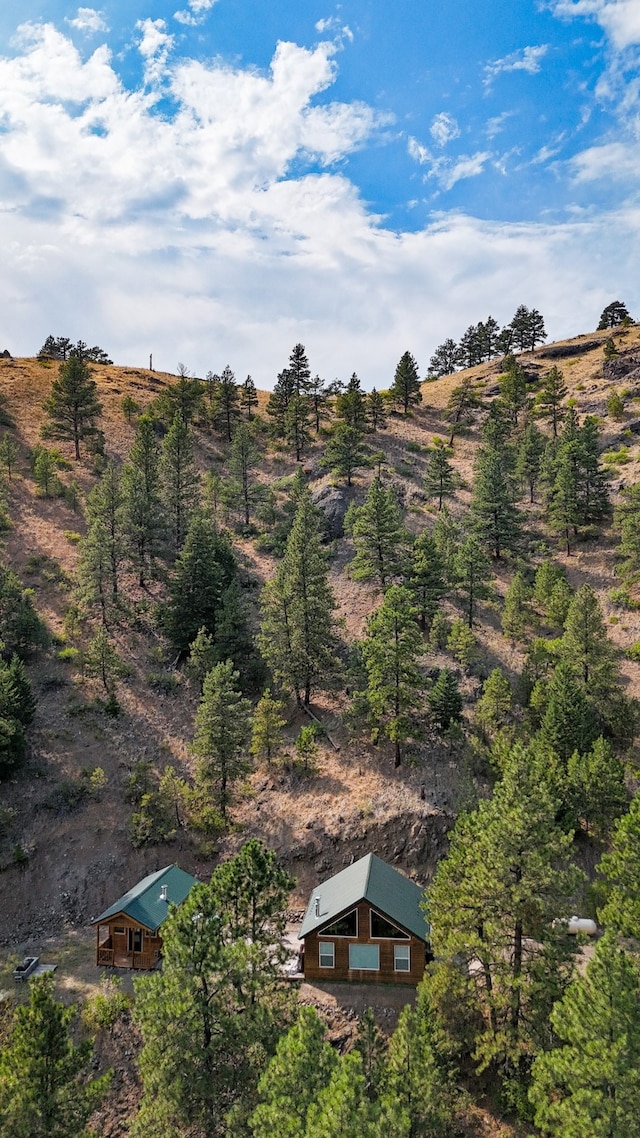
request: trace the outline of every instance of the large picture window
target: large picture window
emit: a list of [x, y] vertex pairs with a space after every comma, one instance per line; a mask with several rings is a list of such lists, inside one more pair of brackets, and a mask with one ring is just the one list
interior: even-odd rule
[[379, 945], [355, 944], [349, 945], [349, 968], [353, 970], [362, 970], [379, 971]]
[[394, 945], [394, 970], [398, 972], [410, 972], [410, 945]]
[[370, 912], [371, 930], [371, 937], [382, 939], [400, 939], [409, 940], [408, 934], [404, 932], [376, 911], [372, 909]]
[[331, 925], [323, 929], [323, 933], [326, 935], [346, 937], [357, 937], [357, 910], [355, 909], [342, 916]]
[[330, 942], [319, 942], [319, 966], [322, 968], [335, 968], [335, 945]]

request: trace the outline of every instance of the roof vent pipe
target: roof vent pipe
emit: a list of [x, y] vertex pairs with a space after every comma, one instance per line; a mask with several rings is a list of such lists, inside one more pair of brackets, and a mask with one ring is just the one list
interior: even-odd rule
[[320, 896], [316, 895], [314, 899], [314, 913], [316, 918], [320, 916]]
[[168, 886], [165, 884], [161, 885], [160, 898], [161, 901], [167, 901], [168, 899], [167, 894]]

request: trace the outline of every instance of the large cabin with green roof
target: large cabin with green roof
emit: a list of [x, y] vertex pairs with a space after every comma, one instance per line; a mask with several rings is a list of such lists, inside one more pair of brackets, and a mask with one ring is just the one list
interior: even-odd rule
[[374, 855], [369, 854], [318, 886], [311, 895], [298, 937], [304, 942], [304, 975], [309, 981], [343, 980], [376, 983], [417, 984], [423, 976], [426, 961], [431, 958], [429, 947], [429, 927], [422, 908], [425, 891], [400, 872]]
[[153, 969], [160, 960], [162, 947], [161, 927], [172, 904], [180, 905], [198, 880], [175, 865], [170, 865], [145, 877], [91, 922], [97, 929], [96, 965], [145, 970]]

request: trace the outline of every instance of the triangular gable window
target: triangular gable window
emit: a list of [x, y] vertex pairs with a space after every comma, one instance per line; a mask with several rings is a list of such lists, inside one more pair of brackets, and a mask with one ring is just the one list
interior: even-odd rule
[[322, 929], [322, 935], [328, 935], [346, 937], [357, 937], [357, 910], [355, 909], [350, 912], [342, 916], [332, 924]]
[[401, 939], [406, 940], [410, 939], [408, 934], [400, 929], [376, 911], [372, 909], [370, 912], [371, 926], [371, 937], [383, 939]]

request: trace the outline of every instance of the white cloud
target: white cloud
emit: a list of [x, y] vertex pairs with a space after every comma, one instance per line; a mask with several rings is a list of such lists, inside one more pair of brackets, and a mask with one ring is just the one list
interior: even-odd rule
[[494, 60], [485, 66], [485, 85], [490, 85], [497, 75], [507, 72], [523, 71], [529, 74], [537, 74], [541, 68], [541, 61], [548, 51], [549, 45], [540, 45], [536, 46], [527, 46], [500, 59]]
[[153, 20], [148, 18], [140, 21], [136, 24], [136, 28], [141, 32], [141, 38], [138, 44], [138, 49], [144, 60], [144, 67], [145, 81], [150, 84], [156, 83], [165, 76], [168, 58], [173, 46], [174, 37], [166, 31], [166, 22], [162, 19]]
[[435, 116], [431, 124], [430, 133], [436, 143], [440, 147], [444, 147], [449, 142], [460, 136], [460, 131], [459, 126], [455, 118], [447, 112], [441, 112]]
[[91, 8], [83, 7], [79, 7], [75, 18], [66, 21], [71, 26], [78, 30], [91, 33], [105, 32], [109, 30], [104, 17], [103, 13]]
[[422, 165], [432, 161], [432, 156], [429, 150], [413, 136], [409, 136], [407, 144], [407, 149], [410, 157]]
[[[33, 354], [50, 332], [102, 344], [119, 363], [145, 365], [152, 350], [156, 367], [173, 371], [179, 359], [198, 374], [230, 364], [240, 377], [250, 372], [261, 386], [271, 386], [295, 342], [306, 344], [312, 368], [328, 378], [357, 371], [366, 385], [388, 386], [402, 351], [412, 350], [423, 372], [437, 343], [492, 311], [501, 323], [509, 320], [519, 302], [542, 310], [550, 335], [583, 331], [614, 295], [622, 294], [632, 310], [639, 311], [640, 210], [552, 226], [490, 223], [445, 213], [419, 232], [394, 232], [371, 213], [348, 178], [332, 166], [370, 138], [385, 120], [364, 104], [318, 101], [336, 78], [336, 46], [324, 42], [311, 50], [281, 42], [266, 72], [174, 58], [166, 26], [150, 20], [140, 25], [142, 55], [159, 87], [125, 90], [103, 45], [85, 60], [70, 41], [50, 25], [24, 27], [16, 58], [0, 58], [0, 104], [4, 111], [0, 141], [0, 302], [13, 354]], [[490, 158], [487, 152], [436, 161], [417, 139], [407, 141], [424, 173], [443, 187], [479, 174]], [[172, 115], [154, 113], [158, 88], [172, 97]], [[318, 165], [312, 174], [304, 162], [310, 152]]]
[[551, 5], [555, 15], [569, 19], [579, 17], [593, 19], [604, 29], [616, 50], [621, 51], [632, 46], [640, 44], [640, 5], [637, 0], [553, 0]]
[[206, 18], [207, 14], [219, 0], [188, 0], [188, 8], [174, 12], [174, 19], [185, 25], [192, 26], [196, 26], [202, 24]]
[[498, 115], [488, 119], [485, 128], [486, 137], [491, 140], [495, 137], [502, 131], [507, 120], [514, 115], [514, 111], [504, 111]]

